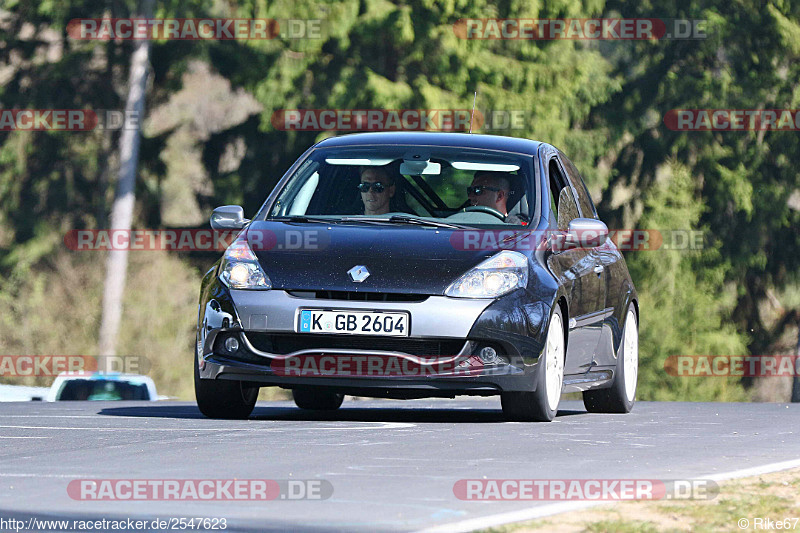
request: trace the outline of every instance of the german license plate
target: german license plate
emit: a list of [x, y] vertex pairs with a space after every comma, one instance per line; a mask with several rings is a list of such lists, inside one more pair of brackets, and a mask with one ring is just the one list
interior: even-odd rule
[[300, 313], [296, 331], [307, 333], [369, 335], [392, 336], [409, 336], [409, 329], [408, 325], [409, 319], [408, 313], [400, 312], [354, 311], [335, 311], [302, 309]]

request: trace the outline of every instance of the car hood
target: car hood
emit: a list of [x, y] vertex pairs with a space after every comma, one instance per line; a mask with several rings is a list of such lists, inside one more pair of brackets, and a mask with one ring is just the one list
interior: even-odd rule
[[[273, 287], [286, 290], [309, 290], [425, 294], [431, 295], [442, 294], [453, 281], [485, 259], [495, 254], [498, 250], [465, 250], [459, 245], [461, 232], [449, 229], [401, 225], [291, 223], [268, 221], [258, 221], [251, 224], [247, 232], [247, 238], [262, 267], [272, 281]], [[347, 272], [357, 266], [368, 268], [369, 275], [363, 282], [354, 282]]]

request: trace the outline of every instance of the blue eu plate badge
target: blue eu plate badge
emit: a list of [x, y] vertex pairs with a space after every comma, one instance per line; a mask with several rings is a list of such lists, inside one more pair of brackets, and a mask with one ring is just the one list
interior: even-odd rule
[[300, 332], [311, 332], [311, 311], [301, 311], [301, 319]]

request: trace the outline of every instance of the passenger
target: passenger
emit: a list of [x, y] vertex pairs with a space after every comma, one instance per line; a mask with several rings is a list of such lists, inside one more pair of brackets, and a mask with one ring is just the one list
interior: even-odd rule
[[379, 167], [364, 167], [361, 171], [361, 181], [358, 186], [364, 206], [364, 215], [378, 215], [385, 214], [390, 212], [390, 201], [395, 193], [395, 182], [386, 169]]

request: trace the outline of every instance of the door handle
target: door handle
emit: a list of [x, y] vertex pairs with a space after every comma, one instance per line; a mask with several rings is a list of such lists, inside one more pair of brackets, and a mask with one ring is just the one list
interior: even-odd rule
[[601, 265], [596, 265], [593, 270], [598, 276], [601, 275], [604, 270], [604, 266], [600, 264]]

